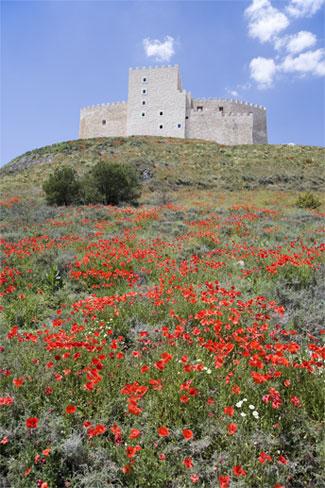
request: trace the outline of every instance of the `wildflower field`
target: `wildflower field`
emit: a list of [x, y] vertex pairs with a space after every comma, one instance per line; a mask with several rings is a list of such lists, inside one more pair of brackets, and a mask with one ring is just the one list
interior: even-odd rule
[[150, 487], [155, 488], [218, 487], [295, 488], [324, 486], [322, 452], [323, 393], [322, 302], [324, 284], [322, 209], [307, 210], [294, 207], [296, 195], [285, 191], [226, 192], [184, 189], [153, 203], [148, 193], [138, 207], [89, 206], [50, 208], [41, 201], [13, 194], [0, 202], [3, 263], [1, 270], [0, 423], [0, 486], [18, 488], [61, 488]]

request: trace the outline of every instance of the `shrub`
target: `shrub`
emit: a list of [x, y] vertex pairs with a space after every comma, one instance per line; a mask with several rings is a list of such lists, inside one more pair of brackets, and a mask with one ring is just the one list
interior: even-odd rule
[[[99, 194], [102, 203], [115, 205], [121, 202], [134, 202], [140, 195], [140, 187], [136, 169], [129, 164], [122, 164], [99, 161], [90, 172], [88, 184], [88, 191], [91, 191], [90, 201], [97, 200]], [[86, 201], [89, 201], [89, 196], [86, 190]]]
[[303, 208], [313, 209], [317, 208], [321, 205], [321, 201], [312, 193], [308, 192], [303, 195], [300, 195], [296, 201], [296, 206]]
[[80, 184], [76, 173], [73, 168], [66, 166], [62, 166], [56, 169], [43, 184], [43, 189], [46, 194], [47, 203], [51, 205], [69, 205], [78, 201], [80, 197]]

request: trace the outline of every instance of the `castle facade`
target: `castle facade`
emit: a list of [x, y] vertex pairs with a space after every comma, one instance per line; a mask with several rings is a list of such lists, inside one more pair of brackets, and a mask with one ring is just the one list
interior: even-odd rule
[[128, 101], [97, 105], [82, 108], [80, 114], [80, 138], [141, 135], [202, 139], [228, 145], [245, 144], [267, 144], [266, 108], [237, 100], [215, 99], [194, 99], [188, 91], [182, 89], [179, 67], [177, 66], [129, 68], [128, 93]]

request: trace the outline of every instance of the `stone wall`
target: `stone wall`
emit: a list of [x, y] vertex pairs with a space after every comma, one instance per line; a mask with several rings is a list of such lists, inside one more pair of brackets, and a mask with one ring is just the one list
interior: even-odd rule
[[181, 84], [178, 66], [169, 66], [171, 67], [143, 68], [129, 69], [128, 103], [127, 116], [127, 135], [144, 135], [178, 137], [185, 138], [185, 122], [186, 92], [181, 89]]
[[191, 94], [182, 89], [178, 64], [177, 66], [133, 68], [129, 70], [128, 102], [98, 105], [85, 108], [81, 110], [80, 119], [80, 138], [85, 138], [105, 136], [119, 136], [142, 135], [205, 139], [228, 145], [243, 144], [267, 144], [266, 109], [263, 107], [236, 100], [220, 99], [192, 99]]
[[266, 112], [264, 108], [259, 106], [239, 101], [223, 99], [192, 99], [192, 106], [191, 110], [187, 112], [186, 129], [186, 137], [213, 140], [222, 144], [238, 144], [267, 143], [266, 116]]
[[127, 136], [126, 126], [127, 127], [127, 102], [120, 102], [118, 103], [98, 105], [82, 108], [80, 114], [80, 126], [79, 137], [82, 138], [102, 137], [117, 136]]
[[232, 114], [222, 115], [217, 112], [210, 111], [200, 112], [192, 110], [189, 118], [187, 121], [187, 138], [203, 139], [217, 142], [221, 144], [231, 145], [242, 144], [252, 144], [253, 140], [252, 136], [253, 130], [253, 114]]

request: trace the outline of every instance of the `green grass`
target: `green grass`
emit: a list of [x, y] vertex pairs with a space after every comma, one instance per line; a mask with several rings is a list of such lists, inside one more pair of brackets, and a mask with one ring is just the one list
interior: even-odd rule
[[233, 191], [270, 189], [275, 190], [310, 191], [319, 192], [324, 189], [324, 149], [319, 147], [300, 146], [256, 145], [223, 146], [212, 142], [154, 137], [131, 137], [127, 138], [101, 138], [63, 142], [31, 151], [15, 159], [0, 170], [1, 177], [0, 190], [7, 195], [12, 195], [14, 191], [37, 198], [42, 195], [41, 185], [51, 171], [61, 164], [70, 164], [82, 175], [97, 162], [101, 160], [107, 160], [119, 162], [129, 162], [135, 165], [141, 176], [146, 172], [147, 178], [143, 180], [145, 193], [160, 192], [162, 200], [166, 192], [189, 188]]

